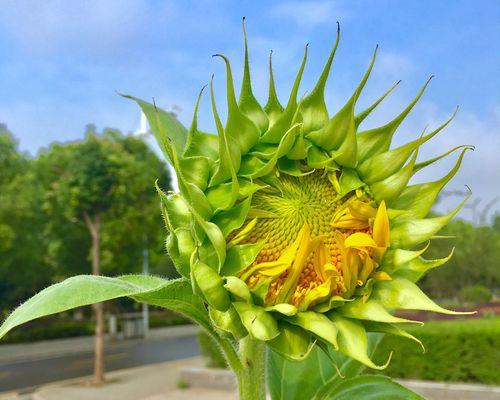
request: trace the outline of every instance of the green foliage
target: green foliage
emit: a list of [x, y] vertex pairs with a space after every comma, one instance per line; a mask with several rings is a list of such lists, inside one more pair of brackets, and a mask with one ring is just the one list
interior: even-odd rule
[[460, 293], [460, 297], [463, 302], [468, 303], [473, 305], [480, 304], [488, 302], [492, 299], [492, 295], [491, 291], [487, 288], [483, 286], [479, 285], [475, 285], [471, 286], [468, 286], [462, 289]]
[[388, 377], [382, 376], [366, 375], [344, 380], [327, 392], [314, 398], [316, 400], [351, 400], [355, 399], [372, 400], [384, 399], [385, 400], [399, 400], [403, 399], [410, 400], [424, 400], [423, 397], [397, 383]]
[[94, 325], [91, 321], [57, 320], [47, 320], [43, 319], [41, 324], [36, 324], [36, 325], [12, 331], [9, 335], [2, 340], [5, 343], [22, 343], [64, 338], [83, 336], [89, 336], [94, 334]]
[[[315, 398], [323, 393], [327, 393], [342, 381], [338, 371], [346, 378], [357, 377], [365, 368], [363, 364], [336, 351], [329, 345], [325, 345], [323, 350], [316, 346], [312, 349], [307, 357], [301, 362], [290, 361], [273, 351], [269, 352], [268, 371], [268, 384], [272, 399], [298, 400]], [[371, 356], [381, 338], [381, 334], [368, 334], [368, 351]]]
[[0, 316], [8, 310], [30, 296], [41, 288], [51, 283], [51, 276], [53, 272], [45, 257], [46, 249], [43, 232], [46, 223], [41, 206], [41, 200], [42, 191], [33, 166], [33, 161], [25, 154], [19, 151], [17, 142], [5, 126], [0, 124], [0, 277]]
[[458, 297], [460, 290], [470, 285], [481, 285], [493, 292], [500, 287], [500, 268], [498, 268], [498, 260], [500, 260], [500, 229], [496, 229], [494, 223], [493, 226], [483, 226], [475, 227], [470, 223], [459, 219], [451, 222], [439, 234], [454, 236], [449, 239], [437, 239], [432, 241], [429, 249], [426, 253], [426, 258], [430, 259], [443, 257], [449, 254], [452, 248], [455, 247], [454, 255], [445, 265], [429, 272], [419, 284], [425, 292], [432, 297], [445, 298], [454, 298]]
[[449, 321], [437, 321], [429, 322], [421, 327], [411, 327], [407, 331], [421, 339], [427, 351], [424, 355], [421, 349], [412, 342], [399, 337], [386, 336], [377, 350], [375, 359], [382, 361], [390, 349], [398, 348], [388, 368], [383, 372], [391, 377], [443, 381], [472, 382], [488, 384], [500, 384], [500, 376], [497, 369], [500, 364], [500, 318], [480, 319]]
[[13, 328], [35, 319], [61, 312], [78, 307], [123, 297], [132, 297], [137, 301], [153, 305], [165, 307], [180, 313], [195, 321], [202, 326], [209, 327], [208, 317], [200, 298], [192, 293], [191, 286], [185, 279], [169, 280], [151, 276], [139, 275], [127, 275], [115, 278], [87, 275], [80, 275], [68, 279], [60, 283], [50, 286], [34, 296], [13, 311], [0, 327], [0, 339]]
[[89, 251], [91, 238], [80, 214], [91, 206], [101, 212], [101, 267], [104, 273], [115, 275], [140, 271], [144, 247], [147, 246], [150, 262], [151, 272], [171, 276], [175, 274], [164, 249], [164, 226], [161, 220], [159, 204], [154, 184], [156, 178], [161, 187], [168, 188], [169, 178], [166, 166], [146, 144], [142, 139], [123, 135], [115, 130], [106, 129], [102, 134], [96, 133], [94, 127], [88, 126], [85, 140], [62, 144], [54, 144], [42, 150], [35, 158], [20, 152], [16, 140], [4, 125], [0, 125], [0, 274], [0, 316], [15, 307], [34, 293], [51, 284], [75, 274], [89, 273], [90, 269]]
[[204, 358], [206, 367], [213, 368], [227, 368], [227, 362], [222, 353], [220, 348], [212, 338], [207, 333], [203, 331], [199, 331], [198, 336], [198, 342], [201, 354]]

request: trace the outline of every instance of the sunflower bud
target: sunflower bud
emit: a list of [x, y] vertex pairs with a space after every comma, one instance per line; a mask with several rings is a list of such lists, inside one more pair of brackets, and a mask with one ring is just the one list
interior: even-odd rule
[[[442, 188], [456, 173], [469, 146], [461, 146], [431, 160], [417, 162], [418, 149], [449, 124], [454, 116], [429, 134], [421, 135], [403, 146], [391, 149], [391, 142], [396, 130], [423, 94], [429, 80], [405, 109], [391, 121], [380, 127], [359, 131], [360, 124], [396, 85], [360, 114], [355, 113], [356, 104], [374, 66], [377, 49], [352, 96], [335, 114], [329, 115], [324, 98], [324, 90], [338, 43], [338, 36], [327, 62], [314, 88], [299, 102], [297, 96], [307, 58], [307, 47], [285, 106], [277, 98], [271, 61], [268, 102], [262, 107], [253, 95], [246, 39], [243, 81], [238, 101], [235, 92], [230, 62], [224, 55], [216, 55], [223, 61], [226, 73], [227, 119], [224, 126], [217, 111], [213, 86], [209, 86], [216, 131], [215, 136], [198, 130], [197, 113], [201, 92], [196, 105], [193, 121], [189, 130], [174, 119], [144, 101], [136, 99], [148, 118], [153, 131], [177, 175], [180, 193], [166, 195], [160, 191], [166, 224], [169, 231], [168, 249], [179, 272], [189, 279], [208, 305], [213, 324], [239, 338], [245, 335], [268, 342], [269, 346], [292, 360], [303, 360], [315, 343], [330, 344], [339, 351], [373, 368], [379, 368], [367, 356], [366, 332], [385, 332], [415, 339], [394, 324], [413, 322], [393, 316], [392, 309], [403, 308], [453, 313], [438, 306], [414, 284], [427, 270], [442, 264], [450, 258], [427, 261], [422, 258], [424, 250], [414, 250], [414, 246], [428, 242], [462, 208], [463, 202], [449, 215], [427, 218], [428, 213]], [[407, 185], [414, 173], [459, 149], [461, 153], [455, 166], [446, 176], [434, 182]]]

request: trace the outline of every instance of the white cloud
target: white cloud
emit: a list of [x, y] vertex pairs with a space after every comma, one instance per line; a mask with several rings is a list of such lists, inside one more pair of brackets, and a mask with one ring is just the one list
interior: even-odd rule
[[382, 49], [377, 59], [376, 66], [374, 70], [374, 74], [395, 80], [402, 79], [413, 74], [416, 68], [410, 57], [400, 53], [392, 51], [386, 51]]
[[288, 1], [280, 3], [271, 8], [271, 16], [281, 19], [287, 19], [291, 20], [298, 25], [305, 28], [314, 28], [320, 25], [327, 23], [331, 24], [340, 19], [345, 19], [345, 12], [339, 9], [336, 1], [320, 0], [318, 1]]
[[100, 50], [109, 51], [128, 44], [133, 41], [139, 31], [147, 30], [148, 24], [159, 22], [158, 19], [169, 18], [174, 11], [169, 2], [164, 2], [161, 7], [154, 6], [146, 0], [129, 0], [125, 2], [118, 0], [90, 0], [75, 2], [70, 2], [62, 0], [47, 0], [42, 2], [35, 0], [18, 1], [9, 0], [0, 8], [1, 28], [12, 38], [30, 51], [43, 53], [56, 52], [62, 49], [77, 48], [81, 51], [86, 50], [96, 52]]

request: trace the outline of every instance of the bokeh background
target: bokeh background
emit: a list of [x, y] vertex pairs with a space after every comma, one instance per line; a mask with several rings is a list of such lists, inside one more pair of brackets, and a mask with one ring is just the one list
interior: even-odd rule
[[[365, 127], [379, 126], [392, 118], [408, 104], [431, 74], [435, 76], [426, 93], [394, 136], [396, 145], [417, 137], [425, 127], [436, 128], [460, 108], [455, 120], [419, 153], [422, 160], [440, 154], [457, 145], [472, 144], [477, 148], [466, 155], [461, 171], [446, 188], [433, 212], [439, 214], [453, 209], [465, 195], [469, 185], [474, 195], [444, 233], [454, 238], [435, 241], [428, 253], [442, 258], [455, 247], [454, 258], [445, 266], [429, 274], [422, 282], [424, 290], [449, 307], [478, 309], [477, 317], [466, 321], [431, 321], [426, 328], [415, 328], [412, 333], [422, 336], [429, 353], [424, 356], [401, 341], [383, 342], [384, 351], [396, 344], [405, 350], [392, 362], [389, 373], [396, 377], [498, 384], [500, 333], [499, 304], [500, 262], [500, 2], [489, 0], [467, 1], [367, 0], [263, 1], [242, 2], [205, 0], [106, 0], [66, 1], [2, 0], [0, 8], [0, 311], [1, 318], [39, 289], [70, 276], [91, 271], [89, 228], [72, 213], [72, 201], [65, 193], [65, 178], [79, 173], [74, 157], [90, 142], [99, 144], [124, 171], [142, 171], [114, 177], [117, 188], [133, 195], [119, 197], [102, 214], [102, 273], [109, 275], [140, 272], [145, 268], [156, 274], [174, 277], [175, 273], [164, 249], [164, 230], [153, 185], [156, 178], [164, 189], [175, 188], [176, 182], [153, 140], [135, 103], [118, 96], [117, 91], [154, 101], [189, 126], [197, 94], [214, 73], [220, 113], [225, 116], [224, 67], [212, 54], [221, 52], [230, 58], [236, 80], [241, 79], [243, 55], [241, 19], [245, 15], [254, 92], [264, 102], [267, 96], [269, 51], [273, 50], [274, 71], [279, 98], [283, 103], [299, 66], [305, 44], [309, 42], [309, 60], [299, 96], [314, 86], [335, 38], [337, 20], [341, 25], [341, 41], [326, 90], [326, 100], [332, 113], [345, 103], [367, 67], [376, 44], [380, 45], [377, 62], [358, 104], [361, 110], [399, 80], [403, 82], [364, 123]], [[9, 335], [0, 346], [0, 393], [90, 374], [92, 361], [84, 336], [93, 334], [91, 309], [85, 309], [35, 322]], [[176, 314], [152, 309], [144, 326], [143, 309], [125, 300], [106, 304], [106, 314], [116, 316], [116, 334], [132, 338], [111, 345], [106, 363], [111, 370], [196, 356], [201, 350], [191, 330], [174, 343], [164, 327], [188, 323]], [[43, 340], [69, 338], [81, 338], [71, 346], [81, 349], [81, 353], [41, 353], [26, 346]], [[450, 170], [455, 160], [452, 156], [417, 176], [415, 181], [436, 180]], [[203, 99], [199, 119], [202, 130], [215, 133], [208, 98]], [[222, 366], [209, 340], [201, 338], [201, 349], [212, 366]], [[437, 317], [423, 313], [415, 316], [426, 321]]]

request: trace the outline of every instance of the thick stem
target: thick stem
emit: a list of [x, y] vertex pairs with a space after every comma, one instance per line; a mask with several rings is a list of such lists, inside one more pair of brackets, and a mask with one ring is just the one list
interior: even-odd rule
[[242, 366], [239, 371], [235, 371], [238, 380], [239, 400], [266, 400], [266, 351], [265, 344], [261, 341], [253, 339], [248, 336], [240, 341], [240, 355]]

